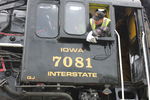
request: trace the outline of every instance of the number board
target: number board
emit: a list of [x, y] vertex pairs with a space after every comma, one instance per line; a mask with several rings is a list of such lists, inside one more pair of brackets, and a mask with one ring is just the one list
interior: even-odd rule
[[[24, 72], [22, 79], [27, 81], [48, 82], [46, 81], [51, 82], [74, 83], [112, 83], [110, 82], [118, 83], [117, 64], [115, 57], [117, 59], [116, 52], [112, 52], [114, 53], [110, 54], [107, 52], [111, 52], [108, 50], [104, 50], [109, 48], [99, 45], [89, 45], [90, 50], [87, 50], [89, 49], [83, 47], [83, 44], [71, 43], [73, 44], [65, 43], [66, 44], [61, 43], [56, 45], [53, 44], [53, 47], [49, 46], [44, 46], [41, 48], [35, 45], [32, 46], [32, 48], [35, 48], [36, 52], [33, 50], [31, 50], [29, 55], [27, 56], [25, 64], [27, 64], [27, 68], [25, 68]], [[113, 48], [112, 48], [112, 49], [116, 50]], [[108, 53], [107, 55], [106, 52]], [[34, 62], [36, 63], [31, 63]]]

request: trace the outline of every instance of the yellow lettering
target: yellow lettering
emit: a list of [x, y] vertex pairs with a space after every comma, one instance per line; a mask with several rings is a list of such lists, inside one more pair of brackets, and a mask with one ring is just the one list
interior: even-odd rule
[[93, 73], [92, 76], [93, 77], [97, 77], [97, 73]]
[[94, 73], [87, 73], [89, 77], [92, 77], [92, 74]]
[[35, 76], [27, 76], [27, 79], [30, 80], [35, 80]]
[[61, 72], [61, 76], [66, 76], [66, 73], [65, 72]]
[[67, 76], [72, 76], [72, 73], [71, 72], [67, 72]]
[[92, 59], [88, 58], [85, 60], [87, 61], [87, 65], [86, 68], [93, 68], [91, 64], [91, 60]]
[[61, 72], [57, 72], [57, 76], [61, 76]]
[[78, 48], [69, 48], [69, 51], [72, 52], [77, 52], [78, 50]]
[[[62, 77], [90, 77], [97, 78], [97, 73], [93, 73], [83, 72], [48, 72], [48, 76], [52, 76], [50, 77], [54, 76], [53, 77], [57, 76]], [[31, 79], [31, 77], [28, 77], [28, 79]]]
[[70, 57], [64, 57], [63, 62], [64, 66], [67, 67], [71, 67], [73, 63], [72, 58]]
[[60, 48], [60, 51], [63, 52], [63, 48]]
[[76, 52], [80, 53], [83, 53], [85, 51], [81, 48], [60, 48], [60, 52], [71, 52], [78, 53]]
[[56, 67], [60, 66], [59, 65], [59, 63], [61, 59], [61, 57], [55, 56], [53, 56], [53, 62], [55, 62], [54, 65]]
[[57, 76], [56, 73], [57, 72], [48, 72], [48, 76]]
[[82, 72], [78, 72], [78, 76], [81, 77], [82, 77]]
[[84, 66], [83, 58], [82, 57], [78, 57], [75, 59], [76, 63], [75, 61], [75, 66], [78, 68], [83, 68]]
[[87, 73], [83, 73], [82, 77], [88, 77]]
[[64, 53], [65, 52], [69, 52], [69, 49], [67, 48], [63, 48]]
[[81, 48], [77, 51], [83, 53], [84, 52], [83, 49], [82, 50]]
[[67, 57], [62, 58], [62, 57], [57, 56], [53, 56], [52, 62], [53, 60], [54, 64], [54, 67], [58, 67], [59, 66], [61, 61], [63, 62], [64, 67], [71, 68], [69, 67], [73, 67], [73, 63], [75, 67], [80, 68], [85, 68], [83, 67], [88, 68], [93, 68], [92, 63], [91, 65], [91, 60], [92, 59], [88, 58], [84, 60], [84, 58], [82, 57], [76, 57], [75, 59], [67, 56]]
[[73, 76], [76, 77], [78, 76], [77, 72], [73, 72]]

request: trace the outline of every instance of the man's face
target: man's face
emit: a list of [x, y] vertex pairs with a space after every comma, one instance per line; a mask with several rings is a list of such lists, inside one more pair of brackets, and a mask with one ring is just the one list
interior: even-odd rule
[[103, 20], [104, 19], [99, 19], [101, 20], [95, 21], [96, 25], [98, 25], [102, 24]]

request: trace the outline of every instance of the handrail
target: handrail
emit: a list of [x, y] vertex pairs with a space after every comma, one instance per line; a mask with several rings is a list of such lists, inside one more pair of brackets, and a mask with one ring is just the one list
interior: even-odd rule
[[145, 65], [146, 76], [148, 87], [148, 97], [149, 99], [147, 100], [150, 100], [150, 79], [149, 77], [150, 73], [149, 75], [148, 62], [147, 55], [146, 51], [147, 53], [146, 49], [145, 40], [145, 36], [146, 36], [144, 32], [142, 32], [142, 42], [143, 46], [142, 44], [143, 48], [143, 52]]
[[123, 72], [122, 62], [121, 49], [120, 37], [119, 33], [115, 30], [115, 32], [118, 38], [118, 44], [119, 56], [119, 60], [120, 64], [119, 62], [120, 66], [120, 70], [121, 80], [121, 87], [122, 95], [122, 99], [120, 100], [125, 100], [124, 91], [124, 85]]

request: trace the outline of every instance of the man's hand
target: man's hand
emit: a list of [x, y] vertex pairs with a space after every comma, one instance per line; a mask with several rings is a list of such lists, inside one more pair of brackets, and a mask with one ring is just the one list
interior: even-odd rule
[[96, 37], [92, 35], [93, 31], [90, 31], [88, 35], [87, 36], [86, 41], [94, 43], [97, 43], [96, 38]]
[[100, 29], [104, 32], [108, 32], [109, 31], [109, 27], [102, 27], [101, 25]]

